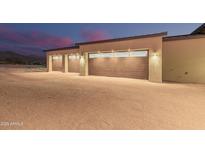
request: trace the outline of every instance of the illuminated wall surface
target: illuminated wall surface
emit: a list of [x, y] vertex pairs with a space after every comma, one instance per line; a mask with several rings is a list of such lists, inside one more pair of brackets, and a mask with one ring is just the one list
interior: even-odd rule
[[167, 41], [163, 42], [163, 59], [162, 57], [163, 63], [163, 80], [166, 81], [182, 82], [201, 83], [205, 83], [205, 38], [200, 38], [196, 39], [188, 39], [171, 41]]
[[80, 56], [76, 54], [74, 55], [69, 55], [69, 59], [72, 60], [79, 60], [80, 58]]
[[52, 57], [54, 61], [55, 60], [62, 60], [62, 55], [56, 55]]

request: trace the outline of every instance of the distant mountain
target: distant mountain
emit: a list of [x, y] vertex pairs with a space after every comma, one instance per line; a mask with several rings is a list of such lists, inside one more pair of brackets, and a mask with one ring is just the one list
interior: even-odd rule
[[0, 51], [0, 64], [17, 64], [34, 65], [45, 65], [45, 57], [40, 57], [39, 55], [39, 57], [35, 55], [22, 55], [18, 53], [11, 51]]

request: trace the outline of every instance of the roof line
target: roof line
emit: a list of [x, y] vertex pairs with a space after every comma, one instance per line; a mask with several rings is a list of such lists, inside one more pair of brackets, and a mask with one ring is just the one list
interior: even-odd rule
[[184, 35], [179, 35], [173, 36], [163, 37], [163, 41], [168, 41], [181, 40], [190, 39], [205, 38], [205, 35], [203, 34], [196, 34], [194, 35], [188, 34]]
[[78, 49], [80, 47], [77, 45], [73, 46], [65, 47], [60, 48], [56, 48], [43, 50], [45, 52], [54, 51], [68, 49]]
[[205, 27], [205, 23], [201, 25], [196, 29], [192, 32], [191, 31], [191, 35], [195, 35], [199, 33], [201, 29]]
[[160, 32], [162, 33], [157, 33], [144, 35], [140, 35], [136, 36], [126, 37], [111, 39], [102, 40], [96, 41], [84, 42], [76, 43], [76, 45], [80, 46], [78, 45], [91, 44], [99, 43], [110, 42], [121, 41], [125, 40], [138, 39], [152, 37], [163, 36], [167, 35], [167, 32]]

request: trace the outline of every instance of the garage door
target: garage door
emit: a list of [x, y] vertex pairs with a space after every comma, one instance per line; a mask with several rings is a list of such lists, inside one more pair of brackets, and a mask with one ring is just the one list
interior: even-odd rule
[[62, 71], [63, 69], [62, 56], [58, 55], [60, 56], [53, 56], [52, 61], [53, 72], [54, 71]]
[[114, 77], [125, 77], [130, 78], [147, 79], [148, 77], [148, 51], [131, 51], [129, 52], [124, 52], [96, 53], [90, 53], [89, 56], [89, 75], [107, 76]]
[[79, 73], [80, 71], [80, 57], [77, 55], [70, 55], [69, 57], [68, 66], [69, 64], [68, 69], [69, 67], [68, 71], [71, 72], [75, 72]]

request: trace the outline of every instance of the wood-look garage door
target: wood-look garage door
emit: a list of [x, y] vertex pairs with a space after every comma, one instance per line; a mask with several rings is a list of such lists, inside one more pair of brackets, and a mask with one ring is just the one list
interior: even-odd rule
[[52, 65], [53, 69], [52, 67], [53, 71], [63, 71], [63, 65], [62, 60], [62, 56], [53, 56], [52, 63]]
[[68, 69], [69, 67], [68, 71], [70, 72], [74, 72], [79, 73], [80, 71], [80, 60], [78, 59], [69, 59], [68, 64]]
[[130, 53], [126, 52], [124, 52], [124, 55], [120, 53], [119, 56], [115, 56], [117, 53], [111, 53], [104, 56], [96, 56], [89, 55], [89, 75], [107, 76], [114, 77], [124, 77], [131, 78], [144, 79], [148, 79], [148, 63], [147, 52], [143, 51], [143, 53], [138, 52], [137, 54], [132, 54], [135, 56], [130, 56]]
[[79, 73], [80, 71], [80, 59], [79, 55], [75, 54], [71, 54], [73, 55], [69, 55], [68, 66], [68, 71], [70, 72], [74, 72]]

